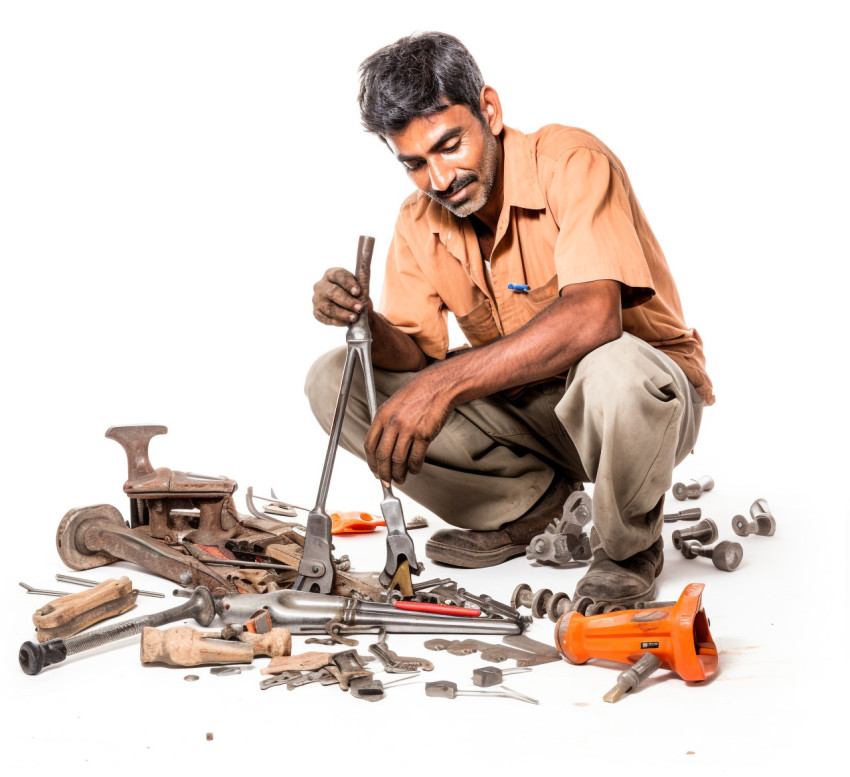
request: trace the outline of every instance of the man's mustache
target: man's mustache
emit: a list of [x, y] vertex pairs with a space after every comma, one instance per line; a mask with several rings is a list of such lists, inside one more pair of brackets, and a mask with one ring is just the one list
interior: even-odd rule
[[478, 181], [478, 175], [471, 173], [463, 177], [456, 178], [448, 188], [444, 190], [436, 190], [432, 189], [431, 193], [434, 198], [446, 198], [450, 197], [471, 183]]

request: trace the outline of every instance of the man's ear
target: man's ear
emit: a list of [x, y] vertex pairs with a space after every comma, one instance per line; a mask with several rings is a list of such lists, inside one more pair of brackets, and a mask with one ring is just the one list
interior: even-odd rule
[[492, 87], [485, 85], [482, 89], [480, 95], [480, 109], [485, 122], [494, 136], [498, 136], [501, 132], [503, 128], [502, 110], [500, 100], [496, 90]]

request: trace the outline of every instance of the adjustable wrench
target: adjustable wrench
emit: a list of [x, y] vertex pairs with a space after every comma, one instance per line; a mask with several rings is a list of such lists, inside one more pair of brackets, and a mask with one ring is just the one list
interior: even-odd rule
[[[377, 403], [371, 354], [372, 337], [367, 315], [361, 314], [358, 320], [348, 326], [346, 337], [346, 357], [316, 504], [308, 516], [303, 554], [293, 588], [316, 593], [330, 593], [334, 574], [331, 556], [332, 521], [326, 510], [325, 503], [356, 362], [358, 357], [363, 371], [370, 417], [374, 418], [377, 411]], [[381, 510], [387, 529], [387, 561], [380, 577], [381, 584], [387, 587], [399, 587], [403, 595], [412, 595], [411, 574], [419, 574], [422, 569], [416, 559], [413, 543], [407, 531], [400, 501], [393, 493], [391, 485], [382, 483], [383, 495]], [[367, 296], [374, 237], [361, 236], [359, 240], [355, 275], [366, 297]]]

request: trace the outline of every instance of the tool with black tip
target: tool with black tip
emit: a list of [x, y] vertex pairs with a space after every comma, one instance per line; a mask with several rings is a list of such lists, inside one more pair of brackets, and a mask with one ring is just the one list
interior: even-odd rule
[[[329, 485], [354, 372], [355, 362], [359, 359], [363, 371], [370, 417], [374, 418], [377, 411], [377, 403], [371, 354], [371, 333], [368, 317], [364, 312], [348, 328], [346, 336], [346, 357], [316, 504], [308, 516], [303, 555], [293, 589], [316, 593], [330, 593], [333, 583], [334, 571], [331, 556], [332, 521], [325, 506]], [[416, 559], [414, 545], [407, 531], [400, 501], [393, 493], [391, 485], [382, 482], [383, 494], [381, 510], [387, 529], [387, 560], [380, 577], [381, 584], [388, 588], [398, 587], [405, 597], [413, 594], [410, 574], [419, 574], [422, 569]], [[355, 275], [364, 299], [368, 297], [370, 266], [375, 238], [362, 235], [359, 240]]]
[[204, 627], [209, 626], [215, 616], [215, 602], [209, 589], [199, 586], [195, 590], [191, 598], [184, 604], [151, 615], [143, 616], [65, 639], [53, 639], [41, 644], [26, 642], [21, 646], [19, 653], [19, 662], [23, 671], [30, 675], [37, 675], [44, 667], [64, 661], [66, 657], [127, 637], [140, 634], [145, 627], [155, 627], [180, 620], [191, 618]]

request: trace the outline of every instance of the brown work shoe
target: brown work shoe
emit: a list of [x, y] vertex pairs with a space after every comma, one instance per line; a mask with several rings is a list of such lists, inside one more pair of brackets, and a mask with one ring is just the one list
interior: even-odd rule
[[594, 527], [591, 533], [591, 546], [595, 548], [589, 569], [575, 587], [574, 601], [583, 596], [588, 596], [597, 602], [628, 603], [651, 600], [655, 593], [655, 579], [660, 573], [663, 567], [663, 539], [659, 538], [648, 548], [626, 559], [619, 561], [610, 558], [604, 551]]
[[497, 530], [481, 531], [458, 529], [443, 529], [434, 533], [425, 546], [426, 557], [436, 562], [466, 568], [478, 568], [496, 565], [523, 554], [532, 538], [544, 531], [545, 527], [561, 516], [566, 499], [575, 488], [557, 474], [552, 483], [537, 502], [527, 513]]

